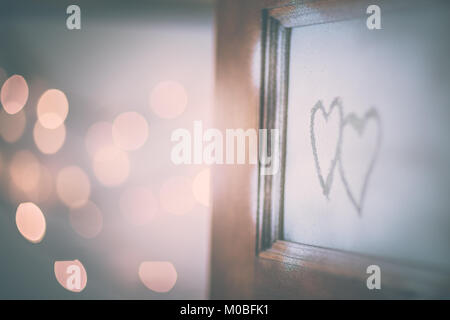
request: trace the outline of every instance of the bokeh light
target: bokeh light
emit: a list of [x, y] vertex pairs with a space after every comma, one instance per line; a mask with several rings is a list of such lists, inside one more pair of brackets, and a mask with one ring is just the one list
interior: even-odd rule
[[97, 151], [104, 147], [109, 146], [113, 144], [112, 135], [112, 124], [108, 122], [104, 121], [100, 121], [93, 124], [88, 130], [86, 134], [85, 141], [85, 145], [88, 153], [93, 157]]
[[174, 266], [171, 262], [161, 261], [145, 261], [140, 264], [138, 273], [141, 281], [147, 288], [153, 291], [161, 293], [168, 292], [173, 288], [176, 283], [177, 279], [177, 272]]
[[[35, 297], [40, 298], [138, 298], [166, 296], [158, 293], [172, 289], [167, 297], [177, 299], [187, 296], [195, 299], [207, 297], [207, 265], [205, 240], [208, 219], [207, 210], [194, 198], [193, 179], [205, 166], [174, 166], [170, 159], [172, 144], [169, 137], [174, 129], [191, 125], [194, 118], [209, 123], [213, 60], [211, 54], [211, 23], [212, 5], [208, 2], [200, 5], [180, 2], [181, 11], [172, 15], [173, 4], [160, 3], [140, 4], [135, 9], [156, 14], [164, 19], [149, 19], [141, 24], [133, 12], [124, 13], [120, 5], [113, 8], [122, 19], [104, 20], [111, 28], [105, 28], [103, 23], [91, 25], [86, 40], [90, 44], [73, 50], [77, 46], [66, 32], [51, 32], [65, 27], [65, 20], [52, 13], [52, 5], [34, 6], [46, 14], [46, 18], [23, 24], [14, 32], [5, 32], [0, 60], [0, 94], [6, 95], [28, 93], [21, 103], [12, 103], [9, 114], [0, 96], [0, 200], [3, 204], [4, 265], [9, 281], [0, 294], [7, 298]], [[47, 225], [42, 243], [33, 244], [24, 238], [15, 225], [16, 210], [21, 203], [33, 203], [43, 212]], [[5, 30], [14, 29], [16, 20], [27, 20], [20, 13], [26, 8], [17, 1], [11, 1], [10, 19], [2, 20]], [[68, 286], [67, 266], [78, 263], [83, 273], [80, 291]], [[144, 260], [156, 265], [163, 260], [163, 271], [153, 270], [161, 279], [149, 280], [145, 266], [140, 280], [139, 267]], [[161, 188], [172, 175], [186, 177], [179, 189]], [[21, 75], [23, 85], [6, 85], [5, 81], [15, 74]], [[181, 60], [177, 49], [184, 38], [195, 44], [183, 51]], [[164, 289], [164, 264], [169, 265], [168, 285]], [[89, 5], [92, 14], [102, 13], [102, 5]], [[166, 195], [166, 203], [175, 202], [163, 209], [160, 194]], [[183, 279], [182, 270], [188, 271], [188, 279]], [[200, 14], [191, 15], [193, 9], [200, 9]], [[39, 35], [49, 35], [44, 40]]]
[[41, 164], [39, 168], [39, 178], [37, 183], [35, 187], [28, 190], [24, 190], [18, 187], [11, 181], [10, 182], [9, 189], [10, 199], [12, 203], [19, 203], [23, 202], [30, 201], [37, 204], [50, 204], [51, 202], [54, 189], [54, 180], [53, 176], [50, 171], [47, 167]]
[[84, 206], [76, 208], [72, 208], [70, 211], [70, 220], [72, 228], [81, 236], [85, 238], [91, 239], [98, 235], [101, 231], [103, 226], [103, 216], [100, 210], [92, 201], [88, 201]]
[[66, 129], [64, 124], [61, 125], [54, 129], [50, 129], [43, 127], [38, 120], [35, 124], [33, 131], [33, 136], [35, 143], [37, 147], [42, 153], [47, 154], [53, 154], [57, 152], [63, 146], [66, 136]]
[[200, 203], [205, 206], [209, 206], [210, 202], [210, 168], [206, 168], [199, 172], [195, 177], [193, 181], [192, 187], [194, 196], [196, 200]]
[[182, 114], [186, 108], [188, 100], [188, 97], [184, 86], [177, 82], [173, 81], [164, 81], [157, 84], [150, 93], [149, 102], [151, 108], [159, 117], [167, 119], [171, 119], [176, 117]]
[[87, 274], [85, 269], [82, 263], [78, 260], [74, 260], [72, 261], [55, 261], [54, 266], [54, 270], [55, 276], [59, 284], [66, 289], [73, 292], [80, 292], [86, 287], [87, 281]]
[[131, 150], [135, 150], [139, 148], [144, 144], [148, 137], [148, 125], [146, 120], [143, 116], [138, 113], [134, 112], [126, 112], [118, 115], [114, 120], [112, 128], [112, 135], [114, 143], [120, 148], [127, 151]]
[[45, 91], [39, 99], [37, 106], [37, 116], [39, 121], [43, 127], [50, 129], [54, 129], [58, 127], [63, 124], [66, 118], [68, 113], [69, 107], [68, 101], [65, 93], [60, 90], [56, 89], [50, 89]]
[[135, 226], [141, 226], [147, 224], [155, 215], [158, 209], [158, 203], [156, 198], [151, 190], [147, 188], [143, 187], [133, 187], [125, 190], [122, 194], [120, 198], [120, 209], [122, 213], [128, 222]]
[[19, 231], [24, 238], [33, 243], [41, 242], [44, 237], [46, 229], [46, 221], [44, 216], [40, 208], [36, 204], [29, 202], [19, 204], [16, 213], [16, 224]]
[[93, 168], [95, 175], [99, 181], [103, 185], [111, 187], [120, 185], [122, 183], [128, 178], [130, 167], [129, 159], [127, 153], [123, 151], [117, 147], [113, 145], [109, 145], [102, 148], [97, 151], [94, 156], [93, 163]]
[[19, 75], [13, 75], [4, 82], [0, 94], [0, 99], [4, 109], [8, 114], [15, 114], [19, 112], [25, 105], [28, 99], [29, 89], [26, 81], [23, 76]]
[[13, 183], [19, 188], [23, 191], [31, 191], [37, 187], [40, 177], [40, 164], [38, 160], [34, 154], [27, 150], [20, 150], [14, 154], [11, 160], [9, 168], [11, 178]]
[[0, 111], [0, 135], [5, 141], [9, 143], [13, 143], [19, 140], [23, 134], [26, 126], [26, 117], [23, 109], [17, 113], [12, 115], [7, 113], [2, 109]]
[[67, 206], [71, 208], [75, 208], [80, 207], [86, 204], [89, 198], [90, 194], [91, 187], [89, 179], [85, 172], [80, 168], [76, 166], [68, 166], [59, 171], [56, 180], [56, 189], [59, 199]]
[[195, 203], [195, 201], [192, 190], [192, 181], [186, 177], [180, 176], [170, 177], [167, 181], [165, 181], [160, 190], [160, 200], [162, 209], [170, 213], [180, 215], [185, 214], [191, 211]]

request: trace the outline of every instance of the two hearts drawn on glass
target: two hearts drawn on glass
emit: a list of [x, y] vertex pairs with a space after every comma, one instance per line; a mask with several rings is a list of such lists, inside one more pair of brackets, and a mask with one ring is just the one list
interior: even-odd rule
[[[352, 112], [344, 116], [342, 98], [336, 97], [329, 107], [328, 112], [324, 107], [322, 101], [318, 101], [311, 110], [310, 129], [311, 142], [316, 171], [324, 196], [329, 199], [335, 173], [338, 170], [346, 193], [352, 204], [360, 216], [361, 216], [368, 183], [376, 161], [380, 147], [381, 141], [381, 122], [376, 108], [371, 108], [361, 117]], [[353, 131], [358, 137], [362, 138], [366, 131], [366, 127], [373, 122], [374, 126], [374, 143], [370, 146], [365, 146], [368, 151], [369, 155], [362, 167], [359, 188], [351, 184], [349, 178], [352, 167], [346, 167], [346, 163], [343, 160], [344, 156], [343, 152], [344, 136], [347, 136], [347, 132]], [[332, 114], [337, 124], [337, 137], [331, 141], [327, 141], [328, 145], [332, 144], [332, 155], [330, 160], [321, 159], [318, 150], [321, 146], [318, 141], [316, 122], [318, 117], [322, 116], [327, 127]], [[329, 162], [328, 171], [325, 171], [321, 164]], [[359, 164], [358, 159], [351, 159], [351, 165]], [[347, 148], [354, 148], [350, 144]]]

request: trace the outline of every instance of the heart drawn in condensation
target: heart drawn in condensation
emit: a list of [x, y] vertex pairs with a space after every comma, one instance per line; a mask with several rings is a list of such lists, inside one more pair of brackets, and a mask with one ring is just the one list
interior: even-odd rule
[[[333, 100], [328, 111], [326, 111], [320, 99], [311, 110], [310, 134], [315, 166], [323, 194], [328, 198], [332, 186], [334, 173], [337, 162], [339, 158], [342, 139], [343, 109], [340, 97], [338, 97]], [[333, 141], [326, 141], [331, 144], [332, 155], [327, 159], [319, 159], [319, 155], [318, 148], [321, 148], [317, 141], [316, 124], [316, 115], [319, 110], [327, 125], [329, 119], [334, 112], [336, 112], [338, 117], [338, 132], [337, 137], [334, 137]], [[326, 173], [326, 168], [320, 166], [325, 163], [329, 163], [328, 171]]]
[[[342, 124], [342, 132], [341, 136], [342, 140], [341, 154], [339, 160], [339, 169], [341, 178], [348, 197], [356, 209], [359, 215], [361, 215], [363, 205], [366, 192], [367, 186], [377, 158], [381, 142], [381, 125], [380, 118], [376, 109], [372, 108], [366, 112], [362, 118], [353, 113], [348, 114], [345, 118]], [[347, 136], [351, 133], [355, 133], [363, 145], [363, 155], [367, 157], [365, 163], [358, 158], [354, 158], [353, 154], [346, 155], [346, 147], [348, 144], [350, 153], [356, 149], [357, 142], [348, 141]], [[368, 125], [372, 123], [375, 124], [375, 133], [372, 138], [373, 142], [370, 146], [362, 140], [367, 130]], [[359, 187], [351, 183], [350, 178], [355, 175], [357, 164], [361, 169]], [[353, 166], [346, 168], [344, 158], [351, 161]], [[343, 156], [348, 156], [347, 159]]]

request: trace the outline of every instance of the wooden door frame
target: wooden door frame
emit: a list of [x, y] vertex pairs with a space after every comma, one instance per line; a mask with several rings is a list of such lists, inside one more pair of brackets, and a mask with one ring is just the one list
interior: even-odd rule
[[[215, 119], [220, 129], [235, 128], [273, 129], [278, 128], [282, 134], [280, 141], [280, 172], [273, 176], [259, 174], [261, 169], [255, 165], [227, 166], [216, 166], [213, 171], [213, 213], [211, 271], [211, 298], [286, 298], [290, 299], [311, 298], [420, 298], [449, 296], [450, 281], [448, 273], [427, 267], [415, 266], [401, 262], [285, 241], [282, 236], [283, 218], [284, 169], [286, 145], [286, 128], [290, 33], [290, 28], [300, 26], [344, 20], [363, 15], [368, 4], [380, 4], [381, 1], [348, 0], [277, 1], [251, 0], [225, 0], [217, 2], [216, 95]], [[382, 271], [382, 290], [368, 290], [366, 283], [368, 265], [379, 265]], [[405, 1], [382, 1], [382, 8], [401, 9]]]

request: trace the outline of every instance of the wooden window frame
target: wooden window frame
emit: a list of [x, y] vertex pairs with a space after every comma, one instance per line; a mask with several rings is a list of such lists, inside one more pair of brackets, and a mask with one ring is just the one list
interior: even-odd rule
[[281, 262], [291, 266], [292, 270], [300, 270], [305, 268], [327, 274], [359, 281], [364, 288], [367, 277], [366, 268], [370, 265], [375, 264], [381, 267], [383, 287], [390, 292], [387, 296], [416, 298], [421, 297], [440, 297], [449, 295], [449, 274], [444, 270], [438, 270], [425, 266], [413, 266], [400, 261], [330, 249], [283, 240], [283, 214], [286, 143], [288, 103], [290, 38], [292, 28], [302, 26], [340, 21], [361, 17], [368, 5], [374, 2], [383, 6], [383, 10], [402, 10], [409, 2], [401, 0], [391, 1], [340, 0], [317, 0], [315, 1], [298, 1], [265, 8], [262, 12], [262, 33], [260, 109], [259, 129], [271, 129], [278, 128], [280, 133], [280, 172], [274, 175], [260, 175], [263, 168], [259, 165], [258, 198], [256, 241], [256, 258]]

